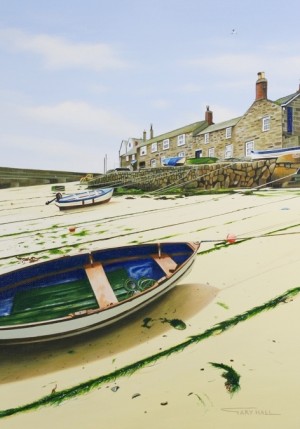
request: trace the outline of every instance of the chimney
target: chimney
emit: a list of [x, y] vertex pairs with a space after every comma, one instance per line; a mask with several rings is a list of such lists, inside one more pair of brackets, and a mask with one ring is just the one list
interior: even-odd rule
[[213, 112], [209, 110], [209, 106], [206, 106], [205, 119], [205, 121], [209, 124], [207, 125], [212, 125], [213, 123]]
[[265, 77], [265, 73], [263, 72], [258, 72], [258, 78], [256, 82], [256, 101], [264, 99], [267, 99], [267, 80]]
[[144, 129], [143, 134], [143, 140], [145, 143], [146, 139], [146, 132]]
[[150, 139], [153, 139], [153, 127], [151, 123], [150, 130]]

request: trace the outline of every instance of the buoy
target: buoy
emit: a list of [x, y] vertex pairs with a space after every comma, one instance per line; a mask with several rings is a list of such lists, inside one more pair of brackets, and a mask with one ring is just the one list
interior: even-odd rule
[[75, 233], [76, 227], [74, 226], [70, 226], [69, 228], [69, 232], [73, 233], [74, 231]]
[[231, 244], [236, 242], [237, 237], [235, 236], [237, 235], [233, 234], [229, 233], [226, 238], [226, 241]]

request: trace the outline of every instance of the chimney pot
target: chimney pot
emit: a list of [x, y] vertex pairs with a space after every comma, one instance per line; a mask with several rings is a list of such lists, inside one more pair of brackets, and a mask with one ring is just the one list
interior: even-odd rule
[[151, 123], [150, 130], [150, 139], [153, 139], [153, 127]]
[[209, 106], [207, 104], [206, 108], [205, 117], [205, 121], [209, 124], [207, 125], [212, 125], [213, 123], [213, 112], [209, 110]]
[[258, 100], [267, 99], [267, 80], [265, 77], [265, 73], [263, 72], [257, 72], [258, 78], [256, 82], [256, 101]]

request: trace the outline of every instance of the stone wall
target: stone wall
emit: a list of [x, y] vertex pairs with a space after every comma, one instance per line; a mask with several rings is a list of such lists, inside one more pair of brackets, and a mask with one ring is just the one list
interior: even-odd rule
[[203, 189], [253, 188], [267, 184], [271, 182], [276, 166], [276, 160], [262, 160], [250, 162], [227, 162], [212, 164], [206, 164], [194, 166], [170, 167], [143, 169], [138, 172], [113, 172], [99, 177], [89, 182], [89, 187], [113, 186], [115, 187], [128, 186], [146, 191], [161, 190], [170, 188], [183, 187]]

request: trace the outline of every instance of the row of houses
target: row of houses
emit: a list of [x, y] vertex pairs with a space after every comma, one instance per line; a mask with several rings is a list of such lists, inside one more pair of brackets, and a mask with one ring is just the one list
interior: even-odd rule
[[268, 82], [263, 72], [258, 72], [255, 88], [255, 99], [249, 108], [242, 116], [219, 123], [213, 123], [213, 113], [207, 105], [203, 120], [182, 127], [154, 137], [153, 126], [150, 127], [150, 135], [148, 139], [144, 130], [142, 138], [132, 138], [122, 141], [119, 154], [121, 167], [129, 167], [133, 169], [156, 167], [161, 167], [165, 159], [171, 157], [182, 157], [189, 158], [212, 157], [220, 160], [241, 159], [249, 159], [251, 151], [273, 149], [300, 146], [300, 85], [296, 92], [274, 101], [268, 99]]

